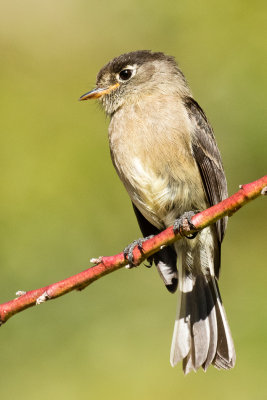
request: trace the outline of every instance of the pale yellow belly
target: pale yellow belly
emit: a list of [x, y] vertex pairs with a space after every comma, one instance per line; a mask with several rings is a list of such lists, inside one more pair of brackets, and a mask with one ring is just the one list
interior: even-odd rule
[[169, 170], [167, 164], [162, 172], [154, 170], [147, 165], [144, 166], [139, 158], [133, 158], [131, 167], [132, 173], [129, 177], [124, 176], [124, 184], [133, 202], [148, 221], [159, 228], [163, 228], [173, 224], [174, 220], [186, 211], [194, 209], [204, 209], [207, 204], [201, 181], [198, 170], [182, 168], [178, 171], [174, 171], [179, 175], [175, 177], [172, 171]]

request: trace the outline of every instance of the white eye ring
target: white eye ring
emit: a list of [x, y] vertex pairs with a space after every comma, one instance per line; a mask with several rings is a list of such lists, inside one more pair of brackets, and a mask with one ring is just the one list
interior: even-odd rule
[[126, 65], [116, 76], [117, 80], [124, 83], [131, 79], [136, 73], [136, 65], [132, 66], [130, 65]]

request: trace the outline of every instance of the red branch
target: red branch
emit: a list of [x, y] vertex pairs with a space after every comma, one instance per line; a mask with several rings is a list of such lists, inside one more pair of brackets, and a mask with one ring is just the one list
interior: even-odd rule
[[[76, 289], [81, 290], [96, 280], [103, 276], [119, 269], [128, 264], [123, 252], [114, 256], [106, 257], [102, 257], [98, 260], [93, 260], [98, 264], [64, 280], [63, 280], [41, 288], [23, 293], [17, 293], [18, 297], [10, 301], [0, 305], [0, 324], [5, 323], [10, 317], [27, 308], [58, 297]], [[241, 186], [239, 191], [230, 197], [214, 206], [209, 208], [202, 212], [197, 214], [191, 219], [196, 229], [185, 232], [188, 234], [198, 231], [215, 222], [226, 215], [230, 216], [236, 212], [241, 207], [261, 194], [267, 194], [267, 175], [254, 182]], [[172, 226], [157, 235], [142, 244], [142, 252], [136, 246], [133, 252], [135, 265], [139, 265], [142, 261], [157, 251], [163, 246], [168, 245], [181, 238], [180, 233], [174, 233]]]

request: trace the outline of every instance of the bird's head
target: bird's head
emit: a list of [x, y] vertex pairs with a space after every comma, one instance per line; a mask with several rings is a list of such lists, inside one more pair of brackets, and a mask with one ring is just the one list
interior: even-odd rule
[[79, 100], [95, 99], [99, 99], [103, 106], [107, 114], [111, 115], [115, 112], [127, 102], [139, 101], [144, 96], [148, 96], [156, 92], [163, 95], [169, 95], [177, 92], [181, 95], [189, 95], [189, 90], [184, 75], [180, 71], [174, 58], [163, 53], [159, 52], [153, 52], [146, 50], [141, 50], [124, 54], [112, 60], [101, 69], [97, 76], [96, 88], [81, 96]]

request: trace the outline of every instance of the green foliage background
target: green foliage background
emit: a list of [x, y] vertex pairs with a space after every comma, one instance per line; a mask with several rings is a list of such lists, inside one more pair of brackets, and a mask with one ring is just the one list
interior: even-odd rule
[[[45, 0], [15, 0], [1, 3], [0, 26], [1, 133], [0, 146], [1, 182], [0, 189], [0, 258], [1, 262], [0, 303], [11, 299], [17, 290], [28, 290], [54, 282], [86, 268], [91, 257], [115, 254], [140, 234], [127, 196], [111, 165], [107, 139], [108, 122], [95, 102], [78, 103], [79, 96], [94, 86], [96, 73], [110, 59], [124, 52], [139, 49], [149, 49], [163, 51], [176, 57], [190, 84], [196, 98], [205, 110], [213, 125], [222, 154], [231, 193], [237, 190], [239, 184], [249, 182], [266, 174], [266, 155], [267, 149], [265, 108], [266, 94], [266, 54], [263, 50], [266, 38], [266, 2], [234, 0], [222, 2], [208, 1], [161, 1]], [[40, 399], [54, 398], [75, 399], [215, 399], [266, 399], [267, 316], [266, 297], [266, 198], [255, 201], [236, 214], [230, 221], [223, 248], [222, 269], [220, 286], [236, 345], [237, 367], [229, 373], [213, 369], [184, 377], [180, 365], [173, 370], [169, 364], [169, 352], [176, 306], [176, 297], [167, 293], [155, 271], [143, 267], [130, 271], [122, 270], [95, 283], [85, 291], [72, 293], [58, 300], [26, 311], [11, 319], [0, 331], [1, 366], [0, 367], [1, 399]]]

